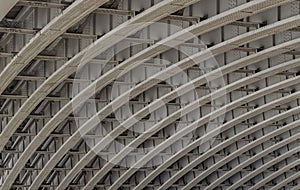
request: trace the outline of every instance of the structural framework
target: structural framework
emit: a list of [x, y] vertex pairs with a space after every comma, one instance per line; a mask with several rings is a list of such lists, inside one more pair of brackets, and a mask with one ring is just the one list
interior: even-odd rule
[[119, 189], [176, 190], [201, 189], [210, 190], [249, 190], [286, 189], [300, 190], [300, 0], [0, 0], [0, 189], [38, 190], [42, 189], [77, 190], [115, 190]]

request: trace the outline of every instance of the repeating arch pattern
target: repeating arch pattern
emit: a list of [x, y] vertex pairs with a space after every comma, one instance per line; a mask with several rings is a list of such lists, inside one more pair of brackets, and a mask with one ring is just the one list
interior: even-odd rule
[[[292, 0], [224, 0], [157, 0], [145, 2], [113, 0], [37, 1], [21, 1], [14, 6], [0, 23], [0, 41], [8, 44], [1, 44], [0, 61], [4, 63], [0, 75], [0, 152], [0, 189], [136, 189], [240, 189], [253, 189], [266, 188], [281, 189], [285, 187], [297, 190], [300, 178], [298, 170], [299, 117], [300, 101], [299, 85], [300, 11], [299, 2]], [[104, 70], [95, 78], [90, 67], [86, 78], [80, 79], [73, 73], [90, 64], [95, 64]], [[101, 139], [90, 147], [87, 142], [88, 138]], [[96, 114], [90, 114], [90, 102], [95, 103]], [[155, 28], [157, 23], [165, 23], [167, 28]], [[192, 136], [189, 142], [183, 146], [186, 135]], [[182, 82], [182, 72], [191, 78]], [[118, 52], [126, 42], [130, 48]], [[15, 14], [31, 16], [22, 20]], [[132, 116], [123, 109], [127, 103]], [[119, 150], [115, 144], [121, 142], [125, 145]], [[150, 149], [134, 150], [151, 144]], [[80, 89], [78, 95], [72, 96], [74, 89]], [[85, 113], [83, 117], [76, 116], [76, 111]], [[224, 80], [224, 86], [212, 83]], [[90, 133], [101, 129], [101, 135]], [[161, 164], [151, 166], [156, 160], [160, 160]], [[269, 174], [270, 168], [277, 168], [283, 166]], [[201, 148], [207, 146], [207, 150], [201, 153]], [[210, 63], [212, 59], [220, 65]], [[82, 88], [81, 83], [89, 84]], [[179, 26], [176, 30], [171, 25]], [[274, 159], [269, 157], [274, 152]], [[202, 94], [197, 97], [194, 92]], [[117, 86], [117, 93], [113, 88]]]
[[[245, 151], [245, 149], [247, 150], [251, 149], [252, 146], [256, 146], [262, 141], [268, 140], [269, 137], [273, 137], [280, 132], [280, 130], [276, 131], [273, 132], [275, 133], [270, 133], [270, 134], [265, 137], [267, 138], [261, 138], [257, 140], [259, 141], [256, 141], [250, 144], [246, 147], [245, 146], [243, 150], [242, 148], [239, 152], [235, 153], [234, 151], [235, 156], [236, 155], [240, 154], [241, 151]], [[285, 127], [287, 128], [281, 128], [285, 130], [291, 129], [289, 128], [291, 127], [297, 127], [299, 125], [298, 122], [295, 122], [290, 124], [289, 125]], [[185, 188], [187, 189], [191, 187], [192, 186], [197, 182], [195, 181], [201, 180], [199, 178], [195, 178], [195, 180], [191, 181]], [[216, 163], [216, 167], [213, 168], [215, 168], [219, 167]], [[230, 158], [231, 157], [226, 158], [229, 160]], [[222, 164], [221, 161], [219, 165]], [[289, 142], [288, 140], [287, 142]], [[272, 148], [274, 148], [273, 146]], [[220, 179], [219, 181], [221, 181]], [[265, 152], [264, 153], [265, 155]]]
[[[112, 39], [116, 39], [117, 36], [120, 41], [135, 31], [137, 31], [142, 28], [161, 18], [165, 17], [165, 15], [161, 15], [161, 9], [168, 9], [170, 10], [164, 13], [167, 15], [179, 9], [195, 2], [197, 2], [197, 0], [193, 1], [189, 1], [180, 5], [174, 5], [175, 1], [165, 1], [150, 9], [138, 16], [120, 26], [110, 33], [109, 33], [101, 38], [89, 47], [84, 50], [78, 54], [72, 59], [68, 62], [59, 70], [50, 77], [35, 93], [31, 98], [27, 100], [28, 104], [25, 103], [23, 106], [28, 112], [29, 115], [28, 107], [32, 109], [38, 104], [37, 100], [41, 100], [54, 88], [53, 84], [58, 84], [71, 74], [76, 71], [77, 67], [82, 61], [79, 60], [83, 57], [87, 58], [88, 57], [93, 58], [93, 54], [90, 55], [91, 52], [90, 50], [99, 49], [97, 52], [106, 50], [111, 44]], [[41, 138], [49, 133], [53, 130], [49, 127], [45, 127], [44, 130], [47, 134], [41, 134], [36, 140], [41, 142], [32, 142], [32, 146], [28, 148], [24, 155], [27, 159], [21, 157], [20, 161], [24, 166], [28, 158], [33, 154], [32, 149], [37, 149], [43, 140]], [[5, 137], [7, 135], [4, 133], [13, 133], [13, 126], [18, 127], [14, 122], [21, 123], [19, 115], [14, 117], [17, 119], [11, 121], [5, 129], [8, 129], [0, 134]], [[129, 33], [125, 34], [125, 31], [129, 32], [128, 31], [129, 26], [136, 28]], [[63, 116], [58, 113], [58, 120]], [[13, 173], [9, 177], [13, 178], [16, 177]], [[12, 183], [13, 180], [9, 179], [5, 181]], [[103, 43], [107, 43], [107, 47], [103, 47]], [[85, 92], [84, 96], [90, 94], [90, 92]], [[20, 167], [15, 167], [16, 170], [20, 170]], [[21, 110], [19, 110], [20, 115], [23, 114]], [[4, 137], [0, 139], [4, 142]], [[150, 14], [154, 17], [149, 17]], [[6, 185], [4, 182], [4, 188]], [[87, 52], [89, 55], [86, 56]], [[53, 120], [57, 123], [54, 118]], [[66, 112], [65, 110], [61, 112]], [[24, 119], [27, 117], [25, 115]]]
[[[181, 177], [184, 173], [189, 171], [189, 168], [193, 168], [197, 162], [192, 162], [177, 175], [174, 175], [174, 177], [169, 179], [167, 183], [162, 186], [162, 188], [166, 187], [169, 183], [169, 185], [173, 183]], [[222, 131], [225, 130], [229, 128], [228, 125], [231, 126], [238, 123], [235, 121], [240, 122], [245, 120], [245, 117], [242, 116], [237, 118], [231, 122], [232, 124], [229, 123], [225, 128], [225, 126], [221, 126], [223, 127], [219, 129]], [[163, 165], [156, 169], [158, 170], [153, 172], [154, 173], [158, 171], [162, 172], [162, 168], [165, 168], [169, 166], [173, 162], [177, 159], [177, 155], [173, 157], [175, 158], [170, 158], [168, 161], [170, 162], [164, 162], [167, 164]], [[270, 106], [272, 107], [277, 105], [272, 102], [272, 104], [266, 104], [266, 105], [261, 107], [261, 108], [251, 112], [249, 112], [246, 114], [244, 115], [251, 117], [253, 113], [257, 113], [261, 112], [258, 110], [262, 110], [265, 111], [264, 108]], [[254, 74], [253, 78], [257, 78], [255, 77], [260, 75], [261, 77], [262, 75], [264, 73], [259, 73], [255, 76]], [[252, 76], [251, 76], [248, 81], [254, 82], [253, 80], [251, 81]], [[149, 179], [145, 178], [145, 182], [150, 180], [151, 178]], [[143, 183], [142, 183], [136, 188], [140, 188], [140, 185], [141, 187]], [[193, 181], [191, 181], [191, 184], [195, 182]], [[293, 62], [292, 64], [295, 66], [295, 65]], [[273, 70], [273, 68], [269, 69], [272, 70]], [[211, 172], [213, 171], [209, 171], [207, 172]], [[247, 77], [246, 80], [244, 81], [247, 81]], [[234, 82], [233, 85], [231, 86], [234, 86]], [[277, 71], [273, 72], [276, 73], [276, 72]], [[247, 82], [244, 83], [247, 84]], [[180, 154], [183, 155], [183, 153]], [[149, 177], [151, 176], [150, 174]], [[200, 140], [199, 142], [201, 142]]]
[[[272, 68], [263, 72], [246, 78], [242, 81], [238, 81], [240, 85], [241, 84], [244, 84], [242, 85], [248, 84], [248, 81], [253, 82], [257, 81], [255, 80], [260, 80], [262, 76], [268, 76], [263, 74], [268, 73], [269, 73], [269, 75], [281, 72], [287, 68], [292, 67], [297, 67], [298, 65], [298, 60], [294, 60], [290, 62], [285, 64], [279, 65], [278, 67]], [[94, 156], [94, 152], [99, 151], [100, 147], [103, 147], [103, 142], [99, 142], [85, 157], [80, 160], [78, 164], [74, 167], [70, 173], [74, 170], [77, 171], [87, 164]], [[176, 112], [168, 117], [168, 119], [171, 118], [171, 121], [165, 122], [168, 120], [164, 120], [157, 124], [155, 125], [159, 126], [159, 128], [154, 130], [153, 128], [151, 129], [151, 133], [150, 132], [146, 133], [147, 135], [145, 136], [151, 136], [151, 134], [154, 134], [159, 130], [164, 127], [178, 119], [181, 115], [177, 113], [186, 113], [189, 111], [185, 111], [181, 109]], [[147, 111], [149, 110], [148, 108], [150, 105], [144, 108], [139, 112], [132, 116], [131, 118], [142, 118], [149, 114]], [[202, 98], [198, 100], [194, 103], [191, 103], [197, 106], [201, 106], [209, 102], [209, 96], [215, 96], [213, 95], [209, 95]], [[240, 86], [234, 83], [231, 85], [226, 87], [226, 91], [227, 93], [233, 90], [237, 90]], [[142, 135], [135, 140], [140, 143], [141, 143], [138, 139], [142, 139], [146, 140], [148, 138], [146, 138]], [[126, 122], [125, 122], [120, 125], [122, 126], [126, 126], [126, 128], [128, 128]], [[65, 183], [61, 183], [62, 187], [66, 186], [69, 182]], [[190, 111], [196, 108], [185, 108], [185, 109]], [[242, 65], [242, 61], [237, 61], [239, 62], [239, 63], [235, 65]], [[193, 81], [194, 83], [199, 82], [199, 78], [198, 80]], [[132, 120], [132, 122], [128, 121], [132, 126], [133, 122]], [[252, 62], [247, 61], [247, 64], [250, 64]], [[215, 92], [213, 93], [215, 94], [219, 94], [221, 93]], [[142, 183], [140, 183], [138, 187], [142, 185]], [[229, 87], [234, 85], [234, 88]], [[176, 89], [180, 91], [180, 88]], [[133, 145], [129, 146], [133, 148]], [[124, 153], [122, 156], [125, 157]], [[217, 97], [219, 95], [215, 95]], [[234, 67], [237, 68], [238, 66]], [[224, 72], [221, 73], [225, 74]], [[170, 96], [169, 94], [166, 95]], [[246, 62], [245, 59], [244, 62]], [[219, 69], [222, 70], [222, 68]], [[201, 84], [196, 84], [199, 85]], [[167, 98], [170, 99], [172, 98]], [[194, 106], [189, 106], [192, 107]], [[70, 177], [69, 180], [71, 179]]]
[[[295, 148], [285, 153], [279, 157], [278, 156], [278, 160], [271, 162], [269, 162], [264, 166], [257, 169], [257, 172], [262, 171], [263, 168], [274, 165], [274, 163], [275, 165], [277, 161], [278, 162], [282, 161], [282, 160], [287, 158], [291, 155], [294, 154], [299, 151], [297, 148]], [[285, 167], [284, 166], [283, 170], [291, 166], [289, 165]], [[296, 136], [291, 139], [296, 140], [295, 139], [297, 140], [297, 137]], [[267, 178], [270, 179], [273, 175], [274, 177], [273, 173], [272, 175]], [[287, 139], [286, 142], [288, 142], [291, 140], [289, 139]], [[251, 173], [249, 176], [254, 175], [256, 175]], [[277, 176], [279, 172], [275, 172], [276, 174]], [[264, 181], [260, 182], [262, 183], [266, 181], [265, 179]], [[295, 164], [294, 161], [291, 165]], [[277, 144], [280, 145], [280, 143]], [[276, 188], [276, 187], [277, 186], [273, 187]], [[281, 169], [280, 171], [282, 171]]]
[[[55, 156], [53, 158], [54, 162], [49, 162], [50, 163], [46, 166], [53, 167], [55, 163], [55, 160], [57, 160], [64, 155], [63, 151], [67, 151], [67, 148], [61, 148], [62, 152], [57, 152]], [[77, 134], [73, 136], [72, 140], [69, 139], [70, 141], [68, 142], [73, 143], [71, 144], [67, 144], [67, 143], [64, 145], [71, 147], [72, 145], [72, 144], [77, 142], [75, 141], [74, 143], [74, 140], [73, 139], [80, 137], [81, 135], [85, 133], [86, 132], [81, 131], [79, 132], [81, 133], [77, 133]], [[106, 139], [104, 139], [101, 141], [102, 143], [101, 147], [105, 147]], [[48, 169], [44, 169], [44, 171], [49, 171]], [[81, 127], [84, 129], [86, 129], [86, 127]], [[145, 85], [143, 84], [139, 85], [141, 86]], [[108, 136], [108, 140], [110, 137], [111, 136]], [[98, 80], [101, 81], [101, 78]], [[88, 126], [89, 126], [89, 124], [85, 125]], [[93, 119], [92, 122], [89, 123], [93, 123]], [[123, 99], [121, 98], [120, 98], [121, 100]], [[121, 131], [117, 132], [120, 133], [120, 132]], [[146, 88], [141, 88], [144, 89]], [[87, 133], [87, 130], [85, 130], [86, 131]], [[36, 180], [39, 181], [41, 180]], [[124, 96], [126, 96], [125, 94]], [[49, 164], [51, 163], [51, 165]], [[117, 106], [117, 103], [116, 104]]]
[[1, 73], [0, 77], [1, 79], [1, 87], [0, 92], [3, 93], [6, 88], [23, 68], [35, 57], [52, 42], [61, 35], [69, 28], [73, 25], [80, 21], [82, 18], [86, 16], [98, 7], [107, 2], [109, 0], [97, 1], [93, 0], [87, 1], [81, 0], [83, 1], [77, 1], [71, 5], [47, 25], [33, 38], [26, 45], [14, 58], [5, 68]]
[[[50, 171], [49, 168], [54, 167], [56, 162], [72, 147], [79, 141], [81, 136], [89, 132], [90, 129], [97, 124], [98, 120], [102, 120], [110, 114], [113, 110], [113, 108], [117, 108], [124, 104], [126, 100], [126, 96], [129, 96], [129, 100], [130, 99], [141, 93], [141, 90], [145, 90], [149, 88], [159, 82], [158, 78], [163, 80], [168, 79], [163, 77], [167, 77], [166, 73], [176, 74], [179, 68], [184, 69], [191, 66], [195, 63], [188, 58], [187, 60], [184, 60], [175, 65], [170, 67], [145, 81], [139, 84], [133, 89], [119, 97], [111, 103], [98, 112], [96, 116], [94, 116], [85, 124], [79, 128], [78, 132], [72, 135], [64, 145], [60, 148], [46, 165], [43, 169], [39, 175], [35, 180], [39, 184], [42, 180], [38, 177], [42, 175], [44, 179], [46, 173]], [[275, 27], [278, 32], [281, 25], [283, 30], [288, 29], [288, 25], [286, 21], [282, 21], [275, 24], [271, 26], [265, 28], [261, 28], [261, 30], [254, 31], [249, 34], [246, 34], [233, 39], [229, 42], [223, 43], [224, 45], [220, 45], [216, 47], [211, 48], [206, 51], [201, 52], [197, 55], [193, 56], [194, 61], [195, 60], [205, 59], [209, 58], [210, 54], [216, 55], [220, 52], [225, 51], [231, 48], [237, 47], [250, 40], [255, 36], [256, 38], [263, 37], [270, 34], [270, 33]], [[286, 20], [291, 20], [291, 27], [298, 26], [294, 18], [288, 19]], [[106, 137], [110, 139], [110, 136]], [[32, 184], [35, 185], [35, 183]]]

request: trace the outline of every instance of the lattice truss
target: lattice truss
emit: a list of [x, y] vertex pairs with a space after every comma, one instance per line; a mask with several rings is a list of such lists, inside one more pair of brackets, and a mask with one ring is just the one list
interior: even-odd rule
[[111, 189], [150, 189], [242, 189], [300, 189], [300, 162], [299, 158], [300, 136], [300, 75], [300, 2], [294, 0], [98, 0], [10, 0], [16, 4], [3, 15], [0, 25], [0, 179], [0, 186], [2, 190], [13, 189]]

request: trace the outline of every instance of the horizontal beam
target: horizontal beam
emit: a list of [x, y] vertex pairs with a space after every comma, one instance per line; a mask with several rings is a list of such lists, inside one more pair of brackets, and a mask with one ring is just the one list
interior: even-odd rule
[[[52, 8], [63, 9], [67, 8], [70, 4], [64, 3], [54, 3], [38, 1], [20, 1], [15, 5], [18, 6], [24, 6], [40, 8]], [[95, 10], [94, 9], [93, 13], [98, 14], [111, 14], [129, 16], [133, 16], [135, 15], [135, 11], [129, 10], [111, 9], [103, 8], [99, 8]]]
[[[72, 135], [68, 133], [52, 133], [48, 136], [55, 138], [58, 138], [69, 137]], [[29, 133], [23, 132], [25, 133], [16, 133], [12, 136], [19, 137], [33, 137], [37, 135], [36, 133]], [[165, 140], [169, 137], [159, 136], [151, 136], [153, 137], [149, 137], [148, 140]], [[136, 138], [137, 137], [133, 136], [119, 136], [115, 139], [132, 140]], [[84, 138], [103, 138], [106, 136], [100, 135], [96, 135], [96, 134], [94, 135], [85, 135]], [[236, 141], [241, 142], [247, 141], [248, 142], [254, 141], [254, 139], [252, 138], [243, 138]], [[239, 123], [241, 124], [237, 124], [237, 126], [244, 125], [252, 126], [255, 124], [251, 123]], [[219, 137], [215, 139], [222, 142], [228, 139], [224, 138], [221, 138]], [[184, 137], [180, 139], [183, 140], [191, 140], [191, 138], [189, 137]], [[274, 123], [269, 126], [278, 126], [278, 124]], [[271, 139], [271, 141], [277, 142], [277, 140], [275, 139]], [[216, 123], [210, 123], [213, 124], [218, 124]], [[281, 124], [279, 127], [282, 126]], [[186, 121], [185, 123], [187, 123]], [[190, 121], [189, 123], [191, 123]]]
[[[42, 115], [29, 115], [28, 118], [33, 119], [50, 119], [54, 116]], [[65, 119], [70, 120], [85, 120], [90, 119], [90, 117], [78, 116], [70, 116]], [[125, 120], [122, 120], [114, 118], [106, 118], [102, 121], [109, 122], [121, 122]], [[175, 121], [172, 123], [179, 124], [190, 124], [193, 122], [185, 121]], [[240, 106], [236, 109], [254, 109], [254, 107], [252, 106]], [[0, 118], [12, 118], [13, 116], [9, 114], [0, 114]], [[253, 123], [243, 122], [240, 123], [236, 125], [250, 126], [254, 125]], [[18, 133], [14, 133], [14, 136], [16, 136], [19, 134], [21, 136], [31, 136], [31, 134], [24, 133], [20, 133], [16, 132]], [[142, 119], [139, 121], [146, 122], [154, 123], [157, 121], [146, 119]], [[269, 110], [287, 110], [287, 108], [280, 107], [276, 107]], [[274, 123], [269, 126], [282, 127], [283, 125], [284, 124]], [[207, 105], [203, 105], [203, 107], [212, 107], [211, 104], [205, 104]], [[211, 122], [211, 124], [215, 124], [218, 125], [221, 123], [217, 123]], [[59, 136], [59, 134], [55, 134], [58, 136]]]
[[[30, 97], [28, 96], [20, 95], [6, 94], [2, 94], [1, 96], [0, 94], [0, 99], [14, 99], [18, 100], [23, 99], [27, 99]], [[58, 101], [70, 100], [73, 98], [69, 97], [46, 97], [45, 100]], [[253, 92], [257, 91], [257, 89], [251, 88], [241, 88], [234, 91], [241, 92]], [[291, 90], [287, 90], [283, 89], [275, 92], [273, 93], [292, 93]], [[160, 87], [171, 88], [175, 86], [160, 84], [156, 85]], [[197, 87], [194, 89], [203, 89], [208, 90], [212, 89], [209, 87], [203, 86], [201, 87]], [[100, 102], [106, 102], [108, 101], [100, 100], [95, 99], [95, 101]], [[120, 82], [119, 84], [118, 83], [114, 83], [114, 85], [120, 85], [124, 85]], [[129, 83], [125, 83], [125, 85], [130, 85]], [[130, 84], [133, 85], [135, 84]], [[147, 101], [146, 103], [148, 104]], [[92, 98], [91, 100], [93, 100]]]
[[182, 21], [193, 22], [197, 23], [201, 21], [202, 19], [201, 17], [191, 16], [184, 16], [174, 15], [170, 15], [166, 17], [162, 20], [177, 20]]
[[[4, 33], [21, 34], [25, 34], [34, 35], [42, 29], [30, 29], [20, 28], [16, 28], [0, 27], [0, 33]], [[60, 37], [64, 38], [77, 39], [91, 39], [95, 40], [99, 38], [99, 36], [97, 35], [84, 34], [72, 33], [65, 33]], [[151, 39], [133, 38], [125, 38], [124, 40], [126, 41], [140, 43], [154, 44], [155, 42], [156, 41]]]
[[[67, 61], [72, 58], [68, 57], [65, 57], [49, 55], [39, 55], [35, 57], [34, 60], [52, 61]], [[96, 59], [92, 59], [90, 62], [90, 63], [95, 64], [111, 64], [116, 65], [120, 63], [118, 61], [108, 60]], [[1, 52], [0, 53], [0, 58], [13, 58], [16, 54], [17, 56], [18, 52], [11, 53]]]
[[[70, 5], [66, 3], [54, 3], [38, 1], [27, 1], [23, 0], [25, 1], [19, 1], [16, 6], [24, 6], [42, 8], [53, 8], [64, 9]], [[111, 14], [129, 16], [135, 16], [137, 11], [131, 10], [109, 9], [107, 9], [109, 8], [99, 8], [92, 12], [98, 14]], [[164, 20], [175, 20], [191, 22], [195, 22], [197, 23], [204, 19], [204, 18], [197, 16], [186, 16], [174, 15], [170, 15], [163, 19]], [[236, 21], [230, 24], [232, 25], [245, 27], [249, 27], [258, 28], [265, 24], [264, 23], [256, 22], [254, 22], [240, 21]]]
[[246, 47], [239, 47], [234, 49], [235, 50], [249, 53], [257, 53], [258, 52], [260, 48]]
[[[67, 61], [70, 59], [67, 57], [54, 56], [44, 55], [39, 55], [35, 57], [34, 60], [38, 60], [51, 61]], [[12, 58], [18, 54], [17, 52], [13, 53], [0, 52], [0, 58]]]
[[259, 28], [263, 25], [264, 25], [264, 23], [256, 22], [240, 21], [236, 21], [231, 24], [232, 25], [244, 27], [254, 28], [258, 29]]

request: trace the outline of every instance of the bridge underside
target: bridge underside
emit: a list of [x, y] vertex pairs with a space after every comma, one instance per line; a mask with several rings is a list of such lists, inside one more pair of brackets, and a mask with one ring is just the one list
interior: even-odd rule
[[300, 75], [300, 1], [293, 0], [101, 0], [0, 0], [0, 176], [0, 188], [4, 190], [11, 189], [75, 189], [148, 189], [202, 189], [215, 190], [234, 189], [244, 190], [269, 189], [300, 190]]

